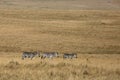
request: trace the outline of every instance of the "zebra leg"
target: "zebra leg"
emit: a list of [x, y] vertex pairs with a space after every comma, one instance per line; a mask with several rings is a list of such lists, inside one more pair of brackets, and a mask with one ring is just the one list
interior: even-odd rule
[[31, 60], [32, 60], [34, 56], [31, 56]]
[[31, 57], [31, 61], [33, 58], [34, 57]]
[[52, 56], [48, 56], [49, 59], [52, 59]]
[[72, 56], [68, 57], [71, 59], [72, 59]]
[[43, 59], [43, 56], [41, 56], [41, 59]]
[[46, 57], [47, 56], [44, 56], [44, 60]]
[[23, 54], [22, 56], [22, 60], [24, 60], [25, 56]]
[[53, 59], [52, 55], [51, 57], [50, 55], [50, 59]]
[[41, 56], [41, 59], [45, 59], [45, 56]]

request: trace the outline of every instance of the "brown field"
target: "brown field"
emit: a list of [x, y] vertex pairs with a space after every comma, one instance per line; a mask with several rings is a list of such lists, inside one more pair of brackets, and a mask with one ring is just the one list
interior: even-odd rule
[[23, 60], [22, 61], [20, 55], [17, 55], [13, 53], [6, 53], [9, 55], [3, 54], [5, 55], [0, 56], [0, 80], [119, 80], [120, 78], [120, 55], [118, 54], [110, 54], [112, 55], [106, 54], [102, 54], [104, 55], [98, 54], [79, 54], [79, 58], [70, 60], [71, 59], [65, 59], [65, 60], [61, 58], [53, 59], [47, 59], [43, 60], [37, 57], [32, 60], [29, 59]]
[[57, 51], [61, 53], [67, 52], [88, 53], [107, 54], [116, 53], [114, 54], [120, 53], [120, 22], [119, 24], [120, 16], [120, 11], [112, 11], [90, 10], [92, 11], [86, 10], [71, 10], [67, 11], [61, 10], [58, 11], [56, 10], [10, 10], [1, 9], [0, 12], [0, 51], [3, 52], [18, 52], [30, 50], [51, 51]]
[[[78, 0], [70, 0], [68, 5], [66, 6], [64, 0], [58, 1], [57, 0], [55, 5], [54, 0], [49, 1], [47, 0], [43, 1], [43, 3], [39, 2], [34, 3], [30, 0], [31, 3], [23, 2], [29, 0], [21, 0], [18, 2], [15, 0], [7, 1], [9, 0], [1, 0], [0, 3], [0, 80], [119, 80], [120, 78], [120, 13], [119, 0], [106, 0], [109, 4], [104, 3], [98, 7], [94, 7], [92, 2], [87, 2], [90, 4], [87, 6], [81, 7], [77, 1]], [[21, 57], [23, 51], [36, 51], [38, 50], [43, 52], [46, 51], [55, 51], [60, 53], [60, 58], [50, 59], [41, 59], [38, 57], [36, 57], [32, 60], [28, 59], [22, 60]], [[79, 55], [77, 59], [63, 59], [62, 56], [64, 52], [75, 52]], [[78, 10], [81, 9], [89, 9], [89, 8], [93, 10]], [[100, 3], [104, 2], [105, 0], [101, 0]], [[86, 2], [82, 1], [81, 4], [83, 4]], [[96, 0], [92, 0], [94, 2], [98, 0]], [[107, 6], [111, 4], [111, 7]], [[98, 8], [100, 10], [94, 10]], [[41, 3], [40, 7], [38, 5]], [[47, 5], [47, 7], [43, 6]], [[98, 1], [97, 4], [100, 2]], [[68, 10], [66, 9], [71, 8]], [[39, 0], [34, 0], [37, 1]], [[84, 0], [87, 1], [89, 0]]]

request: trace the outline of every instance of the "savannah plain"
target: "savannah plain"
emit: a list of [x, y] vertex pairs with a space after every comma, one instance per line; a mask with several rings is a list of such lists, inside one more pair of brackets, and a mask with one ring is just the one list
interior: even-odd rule
[[[30, 3], [24, 3], [29, 0], [21, 0], [21, 2], [14, 0], [8, 1], [10, 0], [1, 0], [0, 3], [0, 80], [120, 80], [120, 8], [118, 5], [120, 2], [117, 0], [113, 0], [114, 2], [109, 2], [110, 0], [106, 0], [109, 4], [112, 3], [114, 4], [110, 7], [106, 7], [105, 3], [98, 7], [93, 7], [92, 1], [88, 6], [90, 7], [84, 6], [74, 6], [80, 4], [75, 0], [70, 0], [68, 5], [66, 7], [65, 2], [67, 5], [67, 0], [59, 2], [56, 1], [56, 6], [53, 2], [56, 0], [50, 0], [52, 1], [44, 0], [47, 2], [40, 0], [42, 2], [36, 2], [39, 0], [30, 0]], [[28, 59], [22, 60], [21, 57], [23, 51], [30, 51], [53, 52], [60, 52], [60, 58], [48, 59], [43, 59], [36, 57], [32, 60]], [[68, 52], [74, 52], [78, 54], [78, 59], [63, 59], [61, 55]], [[96, 0], [91, 0], [95, 3]], [[84, 4], [84, 1], [79, 3]], [[87, 1], [89, 0], [84, 0]]]

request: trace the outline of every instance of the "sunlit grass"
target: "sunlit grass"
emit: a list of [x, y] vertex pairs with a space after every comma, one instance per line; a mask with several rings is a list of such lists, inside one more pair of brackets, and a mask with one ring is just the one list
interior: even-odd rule
[[[120, 27], [119, 29], [120, 23], [119, 24], [120, 19], [120, 12], [118, 11], [92, 10], [91, 11], [87, 10], [68, 10], [70, 11], [64, 10], [14, 10], [0, 9], [0, 80], [56, 80], [110, 80], [119, 80], [120, 78], [120, 61], [119, 57], [120, 49]], [[56, 51], [60, 53], [60, 58], [54, 59], [45, 59], [43, 60], [39, 58], [35, 58], [32, 60], [29, 59], [21, 60], [21, 56], [23, 51], [36, 51], [38, 50], [43, 52], [50, 51]], [[62, 56], [64, 52], [76, 52], [78, 55], [78, 59], [68, 60], [70, 59], [63, 59]]]

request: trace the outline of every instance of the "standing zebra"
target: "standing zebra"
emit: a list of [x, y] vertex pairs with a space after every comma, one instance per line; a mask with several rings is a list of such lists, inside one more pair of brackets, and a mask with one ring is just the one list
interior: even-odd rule
[[69, 59], [77, 58], [77, 54], [75, 53], [64, 53], [63, 58], [71, 58]]
[[35, 56], [39, 56], [40, 58], [40, 53], [38, 52], [23, 52], [22, 57], [23, 61], [25, 58], [31, 58], [31, 61]]
[[58, 52], [44, 52], [41, 57], [41, 59], [48, 58], [59, 57], [59, 56]]

